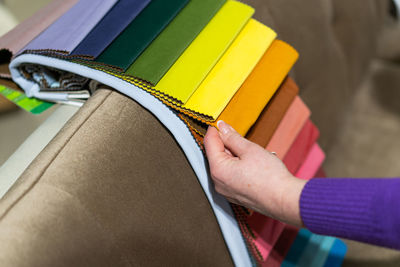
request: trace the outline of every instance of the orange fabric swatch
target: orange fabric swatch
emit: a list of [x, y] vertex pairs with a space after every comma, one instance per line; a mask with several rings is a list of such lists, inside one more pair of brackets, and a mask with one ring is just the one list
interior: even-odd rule
[[249, 140], [258, 144], [263, 147], [266, 147], [289, 107], [298, 93], [299, 89], [293, 80], [289, 77], [287, 77], [278, 90], [264, 109], [255, 123], [246, 136]]
[[276, 152], [279, 158], [283, 159], [296, 138], [307, 120], [310, 116], [310, 111], [301, 99], [297, 96], [292, 103], [271, 139], [267, 147], [266, 148], [267, 150]]
[[291, 69], [298, 57], [297, 51], [285, 42], [276, 39], [260, 60], [249, 76], [234, 96], [213, 125], [216, 126], [218, 120], [222, 120], [229, 124], [238, 132], [242, 135], [246, 134], [250, 128], [256, 121], [258, 117]]

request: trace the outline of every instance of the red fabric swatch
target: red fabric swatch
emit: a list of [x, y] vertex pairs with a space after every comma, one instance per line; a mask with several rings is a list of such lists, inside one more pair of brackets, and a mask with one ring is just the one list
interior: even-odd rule
[[283, 161], [286, 166], [291, 173], [295, 174], [301, 166], [312, 147], [319, 137], [319, 131], [315, 125], [310, 121], [312, 120], [307, 120], [303, 127], [290, 148], [288, 152], [284, 158]]

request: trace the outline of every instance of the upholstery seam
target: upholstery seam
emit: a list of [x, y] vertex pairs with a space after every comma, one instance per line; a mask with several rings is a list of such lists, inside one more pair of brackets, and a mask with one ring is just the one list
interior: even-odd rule
[[87, 117], [66, 140], [59, 150], [59, 151], [56, 152], [54, 156], [39, 174], [37, 179], [15, 200], [13, 201], [0, 217], [0, 222], [4, 219], [13, 208], [32, 190], [41, 179], [47, 170], [52, 164], [59, 155], [70, 141], [81, 128], [98, 109], [98, 108], [102, 106], [103, 104], [108, 98], [112, 93], [114, 91], [110, 91], [109, 93], [99, 104]]

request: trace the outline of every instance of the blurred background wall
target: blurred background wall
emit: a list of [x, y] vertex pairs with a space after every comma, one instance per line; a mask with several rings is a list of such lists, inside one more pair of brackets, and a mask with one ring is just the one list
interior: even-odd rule
[[[40, 115], [33, 115], [23, 110], [21, 110], [0, 95], [0, 165], [4, 163], [8, 158], [39, 125], [52, 113], [53, 109], [48, 110]], [[0, 35], [4, 34], [14, 27], [18, 23], [33, 15], [38, 10], [50, 2], [52, 0], [0, 0]]]

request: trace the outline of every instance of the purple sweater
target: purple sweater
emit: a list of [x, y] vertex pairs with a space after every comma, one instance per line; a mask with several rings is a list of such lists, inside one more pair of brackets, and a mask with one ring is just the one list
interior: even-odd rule
[[344, 178], [317, 178], [309, 181], [303, 189], [300, 200], [300, 208], [301, 216], [305, 226], [314, 233], [340, 237], [386, 247], [400, 249], [400, 178], [386, 179], [366, 179]]

